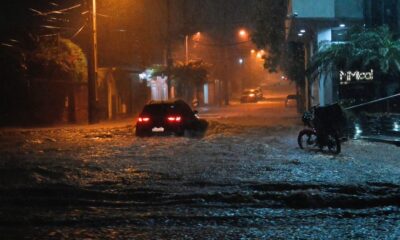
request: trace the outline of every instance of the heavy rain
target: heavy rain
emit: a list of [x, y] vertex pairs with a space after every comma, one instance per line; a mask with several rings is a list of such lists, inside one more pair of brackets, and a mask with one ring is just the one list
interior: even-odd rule
[[348, 0], [152, 0], [118, 1], [103, 0], [33, 1], [16, 0], [1, 7], [0, 33], [0, 239], [400, 239], [400, 97], [399, 66], [400, 48], [399, 1]]

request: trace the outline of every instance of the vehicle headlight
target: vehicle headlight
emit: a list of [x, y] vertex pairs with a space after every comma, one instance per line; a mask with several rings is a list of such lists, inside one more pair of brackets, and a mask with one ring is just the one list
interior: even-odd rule
[[252, 93], [248, 95], [250, 96], [248, 97], [254, 97], [256, 95]]

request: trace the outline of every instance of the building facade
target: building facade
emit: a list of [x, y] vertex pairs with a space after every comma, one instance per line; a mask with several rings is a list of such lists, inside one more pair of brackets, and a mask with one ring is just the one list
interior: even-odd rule
[[[317, 1], [301, 0], [290, 0], [288, 8], [288, 16], [286, 24], [287, 41], [292, 42], [302, 43], [304, 47], [305, 65], [305, 69], [309, 68], [312, 56], [324, 46], [331, 44], [339, 44], [346, 41], [346, 33], [349, 28], [355, 25], [364, 24], [366, 9], [366, 0], [321, 0]], [[307, 108], [313, 105], [327, 105], [339, 101], [339, 95], [340, 85], [338, 79], [341, 71], [325, 74], [319, 74], [315, 73], [305, 78], [305, 88], [306, 106]]]

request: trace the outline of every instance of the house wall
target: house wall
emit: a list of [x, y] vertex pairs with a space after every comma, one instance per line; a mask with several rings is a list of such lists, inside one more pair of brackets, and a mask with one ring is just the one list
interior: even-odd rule
[[164, 77], [157, 76], [150, 80], [151, 96], [151, 100], [168, 100], [168, 90], [167, 77], [162, 78]]
[[75, 114], [75, 122], [80, 123], [86, 123], [88, 120], [88, 92], [87, 85], [85, 84], [78, 84], [74, 86], [75, 110], [74, 109]]

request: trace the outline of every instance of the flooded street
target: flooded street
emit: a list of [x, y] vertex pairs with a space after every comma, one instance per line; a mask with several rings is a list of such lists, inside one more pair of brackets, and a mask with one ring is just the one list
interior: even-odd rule
[[319, 151], [307, 152], [297, 147], [297, 134], [302, 127], [294, 108], [283, 108], [282, 102], [266, 102], [257, 104], [238, 104], [220, 109], [205, 109], [199, 113], [211, 123], [204, 137], [161, 137], [135, 138], [133, 120], [92, 126], [33, 129], [4, 129], [0, 133], [0, 239], [7, 239], [255, 239], [400, 239], [400, 171], [399, 158], [400, 148], [391, 145], [352, 140], [344, 142], [341, 155], [333, 156]]

